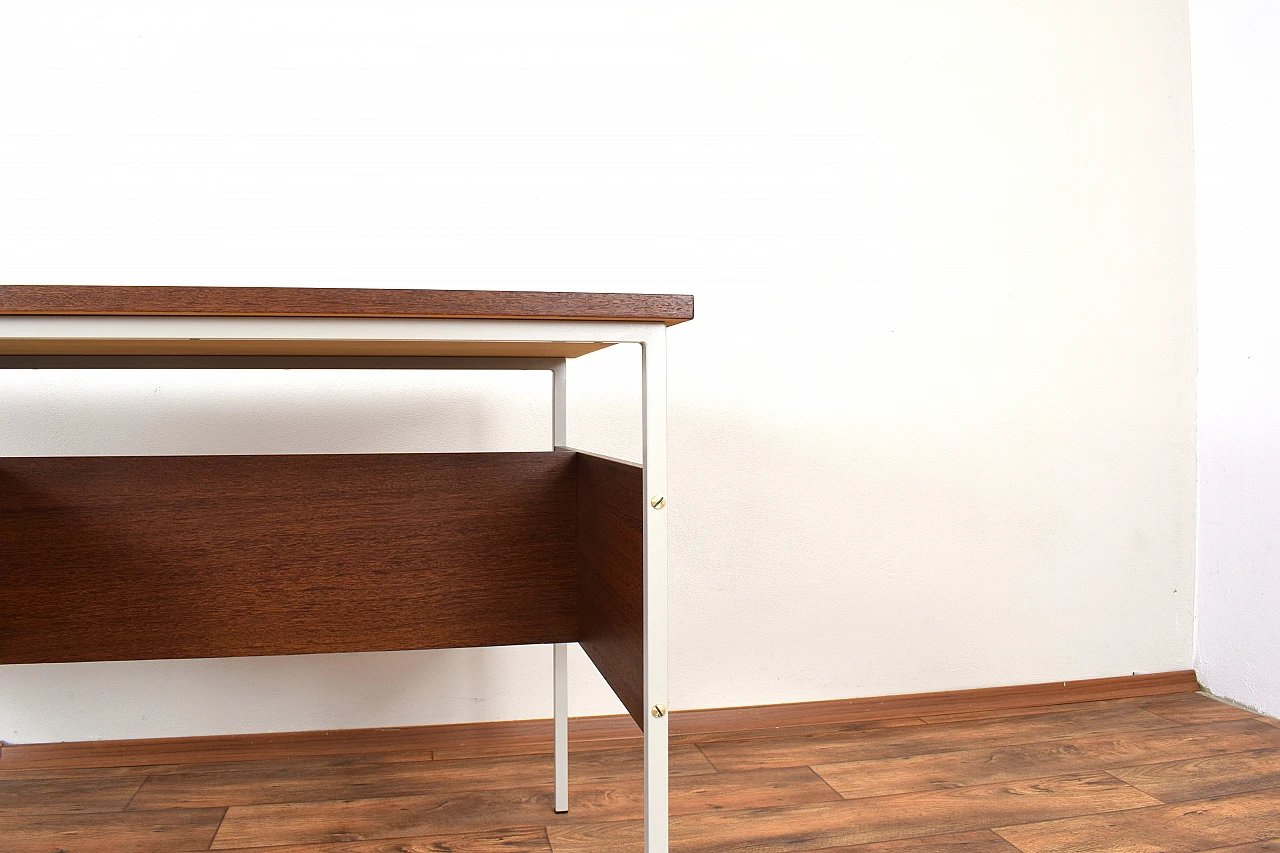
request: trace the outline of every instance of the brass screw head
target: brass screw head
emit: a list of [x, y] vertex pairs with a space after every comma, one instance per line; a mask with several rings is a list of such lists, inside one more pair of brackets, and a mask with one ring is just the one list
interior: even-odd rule
[[665, 716], [666, 712], [665, 706], [661, 704], [655, 704], [651, 711], [652, 715], [656, 718], [661, 718]]
[[656, 509], [662, 509], [665, 505], [665, 497], [661, 496], [652, 496], [650, 502], [651, 506]]

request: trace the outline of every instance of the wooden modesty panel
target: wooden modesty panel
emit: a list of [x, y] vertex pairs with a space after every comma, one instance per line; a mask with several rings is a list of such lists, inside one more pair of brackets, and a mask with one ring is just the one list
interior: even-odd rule
[[0, 285], [0, 315], [136, 315], [203, 316], [384, 317], [503, 319], [563, 319], [640, 321], [660, 321], [670, 325], [693, 319], [693, 296], [687, 295], [400, 289], [315, 288], [83, 286], [66, 285]]
[[579, 642], [637, 724], [644, 728], [643, 514], [643, 469], [638, 465], [580, 452], [577, 456], [578, 499], [577, 504], [580, 628]]
[[0, 664], [209, 657], [463, 647], [574, 641], [578, 636], [575, 458], [571, 452], [534, 453], [137, 457], [0, 458]]

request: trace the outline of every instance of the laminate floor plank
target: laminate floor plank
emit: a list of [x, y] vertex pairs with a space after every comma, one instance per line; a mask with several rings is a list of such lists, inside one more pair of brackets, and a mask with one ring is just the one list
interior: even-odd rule
[[140, 783], [147, 776], [157, 772], [165, 772], [169, 766], [131, 766], [125, 767], [90, 768], [62, 768], [39, 770], [0, 770], [0, 785], [8, 781], [29, 783], [44, 780], [56, 780], [126, 778], [136, 778]]
[[[845, 798], [852, 798], [950, 788], [1129, 766], [1155, 760], [1192, 758], [1280, 747], [1280, 731], [1250, 719], [1196, 726], [1153, 729], [989, 748], [820, 765], [814, 765], [814, 770]], [[1124, 780], [1167, 802], [1164, 797], [1123, 775]]]
[[899, 840], [833, 848], [823, 848], [821, 853], [1020, 853], [1016, 848], [990, 830], [981, 830], [973, 832], [926, 836]]
[[[613, 822], [639, 819], [643, 813], [643, 776], [634, 773], [633, 778], [613, 783], [571, 785], [569, 814], [553, 814], [551, 783], [536, 787], [465, 791], [452, 790], [432, 796], [410, 796], [230, 807], [213, 848], [283, 845], [470, 832], [489, 826], [519, 826], [542, 822], [549, 826], [585, 822]], [[839, 796], [806, 766], [735, 773], [719, 773], [670, 779], [669, 809], [672, 815], [720, 810], [731, 811], [805, 803], [841, 801]]]
[[[530, 826], [442, 836], [380, 839], [368, 841], [340, 842], [328, 842], [313, 844], [226, 849], [221, 853], [552, 853], [546, 830], [544, 826]], [[183, 853], [197, 853], [197, 851], [183, 851]]]
[[1167, 803], [1209, 798], [1270, 788], [1280, 788], [1280, 747], [1140, 766], [1111, 769], [1111, 774]]
[[[415, 762], [352, 762], [342, 766], [274, 766], [216, 773], [174, 773], [151, 776], [130, 805], [131, 810], [247, 805], [446, 794], [450, 792], [550, 786], [554, 779], [554, 766], [550, 754], [482, 759]], [[637, 781], [643, 779], [643, 754], [640, 748], [628, 749], [571, 751], [568, 775], [573, 787]], [[695, 745], [670, 749], [672, 776], [717, 773]]]
[[[1280, 723], [1200, 695], [1176, 695], [964, 712], [950, 715], [678, 734], [671, 737], [671, 832], [673, 853], [1092, 853], [1280, 853]], [[633, 724], [590, 720], [571, 738], [570, 813], [556, 816], [552, 809], [551, 737], [545, 722], [469, 726], [423, 729], [222, 739], [219, 743], [148, 742], [131, 751], [126, 744], [58, 745], [47, 750], [5, 747], [0, 759], [0, 853], [190, 853], [211, 848], [250, 853], [641, 853], [643, 752]]]
[[[551, 720], [506, 721], [498, 727], [489, 722], [417, 727], [215, 736], [195, 739], [172, 738], [60, 744], [6, 745], [0, 748], [0, 771], [7, 770], [165, 765], [384, 752], [430, 751], [438, 747], [508, 749], [518, 753], [534, 746], [553, 744]], [[642, 733], [629, 718], [606, 717], [570, 719], [570, 741], [582, 743], [599, 739], [642, 739]]]
[[921, 717], [927, 724], [957, 722], [1025, 716], [1032, 716], [1053, 713], [1094, 710], [1126, 704], [1136, 704], [1142, 700], [1130, 698], [1124, 699], [1099, 700], [1066, 704], [988, 709], [946, 713]]
[[[230, 807], [211, 849], [266, 847], [474, 833], [496, 826], [521, 826], [547, 824], [557, 816], [553, 814], [553, 796], [550, 786], [533, 789], [505, 789], [498, 791], [457, 792], [435, 797], [424, 796]], [[633, 817], [641, 806], [635, 790], [604, 792], [573, 791], [570, 815], [599, 820]]]
[[[550, 756], [553, 752], [553, 744], [549, 741], [507, 746], [483, 746], [459, 748], [455, 749], [445, 748], [435, 750], [433, 754], [437, 760], [464, 760], [498, 758], [510, 756]], [[596, 750], [605, 751], [624, 749], [642, 750], [643, 741], [641, 737], [577, 741], [570, 735], [570, 751], [584, 752]], [[683, 744], [693, 745], [693, 739], [680, 740], [676, 738], [670, 738], [670, 744], [674, 747]]]
[[825, 764], [1028, 743], [1102, 733], [1173, 727], [1177, 724], [1138, 708], [1123, 706], [1087, 711], [868, 731], [857, 736], [819, 731], [798, 735], [783, 733], [776, 737], [701, 743], [700, 747], [714, 767], [721, 770], [741, 770], [802, 764]]
[[[234, 774], [260, 774], [266, 776], [275, 773], [283, 775], [321, 773], [332, 771], [340, 772], [355, 767], [370, 767], [401, 764], [420, 764], [434, 760], [432, 751], [354, 753], [335, 755], [304, 756], [291, 758], [246, 759], [236, 761], [162, 765], [151, 768], [149, 776], [180, 775], [184, 776], [227, 773]], [[47, 772], [43, 771], [17, 771], [22, 772]], [[111, 768], [118, 770], [129, 768]]]
[[996, 828], [996, 832], [1025, 853], [1193, 853], [1199, 853], [1221, 847], [1251, 843], [1280, 836], [1280, 788], [1266, 791], [1089, 816]]
[[1184, 725], [1189, 725], [1239, 719], [1248, 719], [1256, 717], [1254, 713], [1201, 693], [1187, 693], [1140, 701], [1139, 706], [1153, 713]]
[[922, 719], [912, 717], [878, 721], [859, 721], [846, 723], [809, 726], [779, 727], [768, 729], [736, 730], [670, 736], [669, 741], [673, 744], [695, 744], [702, 745], [730, 741], [743, 741], [773, 738], [783, 735], [802, 738], [812, 735], [830, 735], [855, 737], [867, 732], [893, 729], [922, 728], [926, 725]]
[[[737, 811], [701, 812], [670, 819], [671, 849], [680, 853], [715, 853], [808, 851], [941, 834], [981, 830], [1013, 820], [1033, 821], [1073, 815], [1087, 815], [1149, 805], [1159, 802], [1105, 774], [1094, 773], [1028, 781], [1022, 783], [973, 787], [817, 804]], [[635, 853], [642, 824], [637, 821], [572, 825], [549, 825], [548, 831], [554, 853], [595, 853], [606, 849], [614, 853]]]
[[[930, 835], [850, 846], [796, 847], [796, 850], [818, 850], [822, 853], [1021, 853], [1017, 848], [990, 830]], [[613, 824], [590, 826], [571, 826], [549, 829], [554, 853], [592, 853], [597, 850], [612, 853], [643, 853], [642, 825], [637, 822], [621, 822]], [[691, 853], [697, 848], [673, 836], [670, 849], [675, 853]], [[754, 853], [758, 850], [772, 851], [774, 847], [758, 847], [751, 842], [731, 849], [744, 853]], [[679, 831], [684, 835], [689, 831], [682, 827]], [[744, 820], [754, 819], [754, 815], [747, 815]]]
[[83, 777], [20, 780], [0, 779], [0, 813], [5, 815], [22, 814], [67, 814], [123, 811], [144, 783], [145, 777], [121, 775], [101, 778]]
[[[918, 718], [896, 718], [891, 720], [868, 721], [809, 726], [779, 727], [764, 729], [740, 729], [692, 734], [673, 734], [668, 739], [672, 747], [730, 740], [745, 740], [776, 737], [782, 732], [800, 736], [810, 733], [856, 733], [881, 729], [923, 726], [925, 722]], [[512, 746], [482, 746], [459, 748], [442, 748], [434, 751], [435, 758], [441, 760], [487, 758], [518, 754], [551, 754], [553, 749], [552, 741], [532, 741]], [[615, 749], [625, 746], [640, 748], [643, 742], [640, 736], [616, 739], [577, 740], [570, 734], [571, 749]]]
[[175, 853], [208, 848], [224, 815], [224, 809], [201, 809], [197, 810], [172, 810], [157, 814], [114, 813], [104, 814], [52, 815], [12, 814], [0, 809], [0, 848], [6, 853]]
[[1280, 837], [1221, 848], [1215, 848], [1210, 851], [1204, 851], [1204, 853], [1280, 853]]

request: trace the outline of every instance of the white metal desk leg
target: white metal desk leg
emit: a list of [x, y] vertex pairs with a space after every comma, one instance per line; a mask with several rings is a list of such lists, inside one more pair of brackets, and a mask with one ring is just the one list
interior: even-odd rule
[[567, 670], [568, 644], [557, 642], [554, 646], [554, 774], [555, 778], [554, 799], [554, 809], [556, 813], [563, 814], [568, 812], [568, 687]]
[[644, 853], [668, 853], [668, 732], [667, 671], [667, 538], [666, 378], [665, 325], [655, 327], [643, 345], [643, 472], [645, 504], [643, 510], [644, 654], [644, 691], [646, 712], [644, 730]]
[[[553, 646], [554, 668], [554, 809], [556, 813], [567, 813], [568, 806], [568, 644], [558, 643]], [[553, 448], [567, 445], [567, 360], [561, 359], [553, 367]]]

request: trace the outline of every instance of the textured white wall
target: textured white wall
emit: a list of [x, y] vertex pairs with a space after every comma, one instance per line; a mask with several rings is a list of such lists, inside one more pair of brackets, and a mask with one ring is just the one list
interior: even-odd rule
[[1195, 117], [1200, 376], [1199, 497], [1196, 668], [1203, 684], [1215, 693], [1280, 717], [1280, 528], [1280, 370], [1280, 258], [1277, 254], [1280, 184], [1280, 52], [1280, 7], [1271, 2], [1197, 2], [1191, 6]]
[[[1195, 403], [1190, 116], [1186, 9], [1178, 2], [577, 4], [280, 4], [27, 6], [10, 10], [0, 44], [0, 279], [16, 283], [423, 286], [693, 292], [699, 317], [671, 331], [671, 696], [676, 708], [765, 703], [1013, 684], [1187, 668], [1191, 655]], [[0, 452], [23, 454], [332, 451], [540, 448], [549, 441], [547, 388], [538, 377], [404, 376], [44, 374], [0, 378]], [[550, 650], [538, 648], [326, 657], [11, 667], [0, 670], [0, 738], [27, 741], [405, 724], [550, 715]], [[570, 443], [633, 459], [639, 448], [636, 354], [618, 347], [571, 365]], [[580, 656], [572, 673], [574, 714], [620, 710]]]

